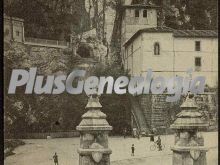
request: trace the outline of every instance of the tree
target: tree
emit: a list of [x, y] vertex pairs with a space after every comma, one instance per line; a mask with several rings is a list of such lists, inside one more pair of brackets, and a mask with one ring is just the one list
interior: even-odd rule
[[[100, 98], [100, 103], [103, 105], [102, 110], [107, 116], [107, 120], [111, 126], [113, 126], [114, 130], [110, 133], [119, 135], [122, 134], [124, 128], [130, 129], [131, 127], [130, 123], [131, 119], [129, 118], [131, 117], [130, 106], [129, 94], [118, 95], [113, 92], [112, 94], [102, 94]], [[129, 77], [127, 71], [124, 71], [117, 63], [113, 63], [106, 66], [105, 66], [101, 64], [97, 65], [91, 72], [92, 75], [96, 75], [98, 77], [104, 76], [105, 77], [112, 76], [115, 80], [120, 76], [125, 76]], [[106, 91], [106, 88], [103, 90]]]
[[70, 34], [75, 30], [76, 34], [80, 24], [83, 22], [83, 25], [80, 30], [84, 30], [88, 29], [88, 22], [89, 18], [85, 10], [85, 0], [78, 1], [60, 0], [37, 0], [33, 1], [27, 0], [17, 0], [13, 1], [7, 0], [4, 4], [5, 13], [10, 16], [17, 17], [24, 19], [25, 23], [25, 36], [29, 37], [33, 37], [51, 39], [69, 40]]
[[116, 14], [115, 17], [113, 30], [112, 35], [110, 46], [112, 54], [116, 57], [114, 57], [119, 64], [122, 63], [121, 54], [120, 55], [121, 47], [121, 33], [122, 19], [123, 11], [122, 7], [123, 3], [122, 0], [114, 0], [116, 1], [112, 1], [111, 6], [116, 10]]
[[213, 29], [217, 29], [217, 22], [216, 24], [217, 18], [217, 13], [216, 15], [217, 7], [217, 1], [215, 0], [207, 1], [203, 0], [201, 1], [199, 0], [191, 1], [185, 0], [187, 1], [178, 1], [172, 4], [167, 4], [163, 3], [162, 6], [163, 10], [165, 13], [165, 25], [172, 28], [177, 29], [183, 29], [190, 30], [195, 29], [202, 30], [209, 29], [207, 30]]

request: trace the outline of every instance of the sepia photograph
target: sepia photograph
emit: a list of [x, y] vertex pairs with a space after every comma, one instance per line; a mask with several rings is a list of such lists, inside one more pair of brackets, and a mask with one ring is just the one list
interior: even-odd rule
[[3, 49], [4, 114], [4, 165], [154, 165], [218, 165], [218, 0], [3, 0]]

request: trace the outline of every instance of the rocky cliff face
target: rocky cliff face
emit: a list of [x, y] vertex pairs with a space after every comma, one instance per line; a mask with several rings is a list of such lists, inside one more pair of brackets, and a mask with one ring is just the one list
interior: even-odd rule
[[93, 30], [88, 31], [84, 33], [83, 32], [83, 37], [81, 42], [77, 51], [78, 55], [79, 55], [84, 58], [93, 58], [99, 62], [104, 63], [105, 63], [105, 59], [108, 54], [108, 47], [105, 45], [97, 38], [96, 34], [95, 29], [91, 29]]
[[[4, 65], [5, 91], [5, 108], [6, 112], [4, 115], [5, 120], [5, 124], [7, 127], [7, 134], [13, 133], [7, 136], [15, 136], [13, 130], [18, 130], [22, 127], [23, 133], [31, 131], [47, 131], [51, 129], [56, 121], [60, 121], [60, 119], [64, 119], [65, 121], [63, 125], [58, 127], [61, 129], [74, 129], [75, 125], [69, 124], [74, 121], [76, 126], [81, 114], [80, 112], [84, 105], [85, 98], [83, 94], [79, 96], [74, 96], [65, 94], [55, 95], [38, 95], [32, 94], [28, 95], [24, 94], [25, 87], [19, 87], [16, 91], [16, 95], [8, 95], [7, 91], [9, 84], [12, 69], [24, 69], [29, 70], [30, 67], [37, 67], [37, 74], [47, 76], [53, 74], [66, 74], [73, 70], [78, 65], [83, 62], [85, 65], [85, 63], [80, 56], [73, 57], [70, 50], [45, 47], [33, 46], [23, 44], [14, 42], [15, 43], [4, 43], [4, 59], [5, 67]], [[69, 107], [73, 106], [73, 108]]]
[[[64, 71], [68, 69], [68, 61], [70, 57], [65, 51], [66, 50], [61, 49], [45, 47], [37, 46], [33, 46], [27, 45], [20, 43], [12, 42], [14, 43], [8, 44], [8, 49], [4, 49], [4, 54], [5, 58], [10, 60], [14, 63], [11, 67], [15, 69], [24, 68], [37, 67], [38, 69], [39, 74], [44, 74], [46, 75], [54, 73], [58, 71]], [[6, 64], [4, 65], [8, 65], [10, 64]]]
[[94, 63], [105, 63], [105, 57], [107, 54], [107, 47], [100, 41], [93, 36], [89, 34], [85, 34], [85, 35], [77, 50], [77, 54], [74, 56], [71, 48], [63, 49], [59, 48], [55, 48], [44, 46], [38, 46], [28, 45], [21, 43], [14, 42], [9, 44], [10, 43], [5, 43], [6, 48], [4, 52], [5, 57], [13, 61], [13, 68], [24, 68], [37, 67], [40, 74], [44, 74], [46, 75], [62, 71], [62, 72], [69, 71], [75, 67], [79, 65]]
[[[26, 45], [22, 43], [5, 43], [4, 46], [5, 78], [5, 112], [4, 116], [5, 120], [5, 125], [7, 128], [7, 137], [14, 137], [30, 132], [35, 132], [54, 131], [55, 127], [56, 126], [58, 130], [73, 130], [78, 123], [87, 101], [87, 96], [83, 93], [79, 95], [71, 95], [64, 92], [64, 93], [57, 95], [40, 95], [32, 94], [28, 95], [24, 94], [25, 86], [16, 88], [16, 95], [9, 95], [7, 94], [9, 83], [11, 77], [12, 69], [24, 69], [29, 70], [30, 67], [37, 67], [37, 75], [41, 75], [46, 76], [50, 75], [67, 74], [74, 69], [84, 69], [88, 71], [86, 76], [96, 75], [98, 76], [107, 74], [107, 76], [116, 74], [123, 75], [116, 67], [105, 69], [107, 67], [95, 67], [100, 65], [102, 66], [99, 58], [104, 54], [106, 54], [106, 48], [100, 41], [94, 40], [89, 37], [84, 39], [83, 45], [84, 43], [91, 50], [91, 57], [82, 57], [78, 54], [74, 57], [70, 48], [66, 49], [51, 48], [47, 47]], [[116, 120], [121, 123], [123, 122], [130, 123], [125, 120], [131, 115], [127, 115], [127, 118], [120, 118], [120, 114], [129, 113], [129, 111], [125, 112], [126, 107], [128, 103], [125, 96], [124, 97], [125, 103], [121, 103], [120, 99], [122, 96], [110, 95], [102, 96], [105, 107], [104, 108], [110, 119], [112, 125], [116, 128], [114, 132], [123, 132], [117, 127], [121, 124], [113, 122]], [[20, 130], [21, 126], [23, 132], [16, 133], [14, 130]], [[96, 74], [95, 70], [99, 70], [100, 74]], [[61, 123], [58, 126], [54, 123]], [[110, 71], [114, 70], [114, 72]]]

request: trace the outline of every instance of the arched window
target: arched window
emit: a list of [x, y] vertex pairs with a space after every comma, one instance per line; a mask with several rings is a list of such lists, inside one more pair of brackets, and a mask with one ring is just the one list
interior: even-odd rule
[[154, 55], [160, 55], [160, 46], [158, 42], [157, 41], [154, 45]]

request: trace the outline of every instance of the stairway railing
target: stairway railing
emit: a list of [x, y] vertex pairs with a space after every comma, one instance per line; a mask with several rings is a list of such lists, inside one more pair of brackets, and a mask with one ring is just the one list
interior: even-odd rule
[[147, 122], [146, 121], [143, 111], [135, 97], [130, 96], [130, 98], [132, 106], [131, 108], [132, 108], [131, 110], [132, 114], [134, 117], [136, 124], [138, 127], [139, 132], [143, 132], [148, 133], [150, 128]]

